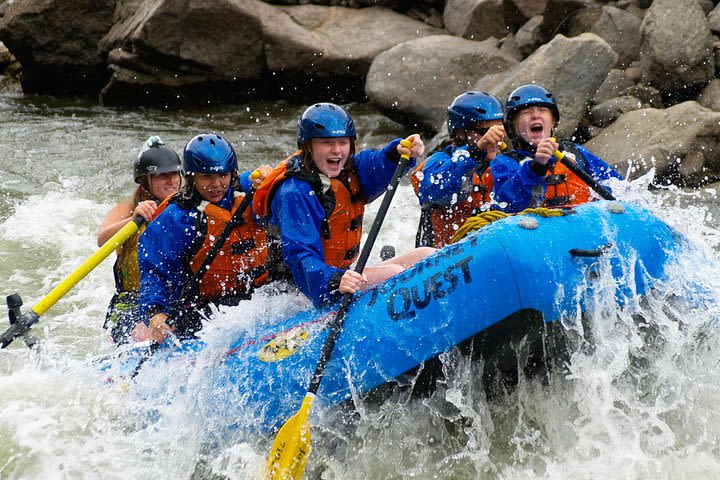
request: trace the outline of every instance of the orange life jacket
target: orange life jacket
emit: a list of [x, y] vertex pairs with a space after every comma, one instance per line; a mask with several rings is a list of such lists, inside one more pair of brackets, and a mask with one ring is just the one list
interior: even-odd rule
[[[196, 288], [201, 297], [208, 301], [216, 301], [225, 297], [245, 294], [267, 282], [269, 276], [266, 269], [267, 253], [267, 237], [266, 230], [254, 221], [252, 209], [248, 207], [244, 212], [240, 223], [233, 229], [200, 281]], [[191, 249], [186, 256], [191, 271], [196, 274], [211, 249], [242, 202], [244, 195], [236, 191], [231, 211], [205, 201], [194, 207], [200, 213], [195, 222], [195, 227], [203, 235], [192, 243]], [[177, 202], [176, 196], [172, 196], [161, 203], [153, 216], [157, 217], [171, 202]]]
[[[542, 206], [549, 207], [562, 207], [567, 208], [586, 203], [591, 200], [591, 193], [590, 188], [587, 184], [560, 162], [554, 161], [551, 167], [549, 167], [545, 175], [545, 179], [547, 187], [545, 198]], [[586, 170], [584, 157], [575, 144], [567, 140], [561, 140], [559, 143], [559, 149], [565, 153], [569, 160], [574, 160], [582, 168]], [[512, 151], [503, 153], [519, 161], [525, 160], [516, 152]]]
[[321, 232], [324, 260], [329, 265], [344, 269], [349, 268], [359, 254], [362, 231], [362, 224], [366, 200], [360, 186], [360, 182], [351, 159], [337, 178], [330, 179], [330, 188], [324, 192], [319, 175], [308, 171], [301, 166], [301, 152], [299, 151], [278, 164], [266, 178], [256, 192], [253, 201], [254, 210], [259, 216], [269, 217], [272, 199], [279, 186], [288, 178], [294, 177], [309, 183], [325, 211], [321, 227]]
[[[545, 199], [543, 205], [549, 207], [573, 207], [590, 201], [591, 197], [590, 188], [587, 184], [560, 162], [555, 162], [553, 166], [549, 168], [545, 176], [547, 187]], [[576, 163], [579, 162], [576, 155]]]
[[[490, 197], [493, 187], [493, 179], [488, 166], [481, 176], [477, 171], [473, 171], [472, 182], [472, 191], [452, 205], [441, 205], [435, 204], [422, 206], [420, 230], [418, 233], [417, 246], [431, 246], [437, 248], [441, 248], [446, 245], [458, 229], [471, 216], [489, 209]], [[411, 182], [416, 194], [418, 194], [421, 176], [416, 174], [425, 167], [426, 160], [417, 166], [411, 177]], [[421, 236], [427, 240], [420, 241]]]

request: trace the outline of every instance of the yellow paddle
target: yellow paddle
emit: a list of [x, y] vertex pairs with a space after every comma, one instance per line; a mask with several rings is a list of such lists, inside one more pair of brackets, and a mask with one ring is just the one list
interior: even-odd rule
[[0, 335], [0, 348], [5, 348], [16, 338], [27, 333], [31, 326], [37, 322], [41, 316], [91, 271], [123, 243], [134, 234], [145, 221], [141, 215], [134, 218], [107, 241], [93, 254], [48, 294], [32, 307], [30, 311], [20, 315], [20, 308], [23, 304], [22, 300], [18, 294], [14, 294], [7, 297], [7, 303], [9, 311], [10, 328]]
[[[274, 480], [301, 480], [311, 449], [311, 440], [309, 420], [309, 415], [326, 367], [329, 362], [344, 321], [346, 312], [352, 300], [353, 294], [344, 294], [341, 306], [331, 324], [331, 329], [325, 342], [314, 374], [300, 408], [298, 412], [283, 425], [277, 435], [271, 449], [267, 464], [267, 478]], [[355, 272], [362, 273], [399, 182], [402, 175], [409, 165], [410, 159], [409, 155], [403, 154], [387, 189], [355, 268]], [[406, 139], [401, 141], [401, 145], [407, 148], [412, 148], [412, 142]]]

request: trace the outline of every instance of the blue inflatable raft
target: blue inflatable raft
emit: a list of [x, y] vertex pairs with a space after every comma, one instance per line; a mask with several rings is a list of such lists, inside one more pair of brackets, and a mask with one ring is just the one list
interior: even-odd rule
[[[502, 358], [501, 344], [509, 338], [560, 324], [559, 320], [578, 317], [602, 279], [613, 278], [614, 292], [608, 290], [604, 281], [602, 295], [614, 294], [619, 305], [646, 292], [654, 283], [664, 277], [669, 260], [683, 239], [663, 222], [643, 208], [627, 203], [599, 201], [583, 205], [560, 217], [512, 216], [495, 222], [446, 247], [405, 272], [374, 288], [357, 295], [348, 311], [344, 326], [320, 387], [315, 409], [344, 402], [354, 393], [368, 393], [438, 359], [439, 354], [470, 343], [490, 360]], [[215, 387], [223, 391], [224, 406], [238, 410], [238, 418], [249, 419], [248, 429], [267, 431], [279, 426], [298, 410], [312, 375], [335, 310], [312, 310], [276, 322], [236, 341], [209, 375]], [[205, 347], [201, 341], [190, 341], [179, 347], [162, 347], [143, 366], [143, 370], [197, 354]], [[133, 372], [138, 358], [127, 361], [123, 368]]]

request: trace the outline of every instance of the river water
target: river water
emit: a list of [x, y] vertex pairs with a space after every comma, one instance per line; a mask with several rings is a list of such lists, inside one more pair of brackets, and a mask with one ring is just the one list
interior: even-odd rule
[[[600, 300], [590, 318], [598, 325], [595, 349], [575, 352], [566, 373], [554, 375], [548, 384], [523, 379], [515, 391], [501, 399], [485, 399], [478, 366], [452, 353], [444, 357], [448, 379], [430, 398], [408, 399], [401, 390], [382, 404], [358, 402], [352, 427], [346, 427], [329, 412], [320, 412], [307, 476], [326, 479], [483, 478], [718, 478], [720, 474], [720, 418], [715, 414], [720, 393], [720, 337], [716, 335], [720, 278], [716, 260], [720, 244], [716, 190], [647, 189], [651, 180], [642, 177], [619, 190], [619, 197], [645, 205], [689, 238], [695, 249], [682, 255], [669, 282], [648, 298], [620, 310], [613, 302]], [[0, 479], [103, 479], [253, 478], [262, 469], [269, 439], [222, 437], [216, 415], [192, 403], [203, 397], [188, 395], [169, 403], [133, 397], [126, 385], [105, 385], [90, 360], [115, 349], [101, 323], [114, 288], [109, 258], [45, 314], [32, 331], [42, 340], [39, 353], [25, 348], [20, 338], [0, 354]], [[63, 100], [6, 92], [0, 94], [0, 285], [3, 295], [19, 292], [29, 308], [94, 252], [97, 227], [109, 208], [133, 190], [132, 163], [144, 139], [155, 133], [178, 151], [195, 134], [214, 131], [225, 135], [235, 146], [243, 169], [277, 162], [295, 150], [295, 121], [305, 106], [282, 103], [254, 103], [176, 111], [102, 108], [84, 100]], [[296, 296], [269, 296], [261, 292], [247, 305], [225, 314], [223, 330], [209, 326], [206, 340], [211, 344], [226, 333], [308, 305]], [[397, 193], [376, 245], [393, 244], [399, 252], [412, 247], [419, 214], [415, 197], [407, 183]], [[349, 106], [359, 128], [361, 148], [381, 145], [392, 138], [413, 133], [363, 105]], [[186, 372], [187, 391], [198, 385], [195, 372]], [[366, 233], [376, 210], [375, 204], [366, 216]]]

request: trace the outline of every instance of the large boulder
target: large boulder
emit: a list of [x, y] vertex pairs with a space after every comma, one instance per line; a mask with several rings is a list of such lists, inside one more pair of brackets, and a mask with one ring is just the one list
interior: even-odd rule
[[543, 20], [540, 31], [540, 35], [542, 43], [548, 42], [558, 33], [565, 34], [569, 33], [567, 29], [571, 26], [573, 17], [583, 10], [588, 9], [599, 8], [599, 3], [594, 0], [547, 0], [545, 9], [542, 14]]
[[519, 86], [530, 83], [541, 84], [555, 94], [561, 114], [561, 120], [557, 130], [558, 137], [569, 137], [574, 133], [585, 113], [590, 101], [615, 64], [618, 56], [607, 43], [595, 34], [586, 33], [570, 39], [562, 35], [558, 35], [522, 62], [512, 67], [502, 76], [485, 76], [474, 85], [475, 89], [487, 91], [496, 95], [504, 102], [511, 91]]
[[116, 0], [17, 0], [11, 4], [0, 22], [0, 39], [23, 66], [22, 85], [24, 92], [58, 94], [96, 94], [107, 79], [108, 74], [102, 58], [97, 55], [96, 45], [112, 26]]
[[622, 96], [610, 99], [595, 106], [589, 112], [589, 121], [592, 125], [603, 128], [606, 127], [623, 115], [631, 111], [637, 110], [648, 106], [643, 104], [640, 100], [635, 97], [629, 96]]
[[616, 69], [612, 69], [606, 77], [591, 100], [591, 103], [595, 105], [599, 104], [616, 97], [620, 96], [622, 91], [628, 88], [634, 86], [634, 82], [629, 78], [627, 76], [623, 70]]
[[[385, 8], [377, 7], [358, 9], [312, 5], [275, 7], [257, 0], [121, 0], [116, 17], [116, 24], [100, 44], [100, 51], [106, 53], [113, 76], [100, 97], [106, 103], [177, 103], [187, 96], [196, 102], [219, 97], [224, 99], [251, 96], [265, 96], [342, 101], [364, 99], [363, 85], [374, 56], [399, 43], [443, 31]], [[141, 8], [130, 8], [141, 1]]]
[[706, 15], [697, 0], [655, 0], [647, 11], [642, 24], [642, 33], [641, 50], [642, 83], [652, 86], [669, 96], [676, 92], [699, 88], [707, 84], [714, 74], [715, 64], [712, 52], [712, 35]]
[[505, 9], [503, 0], [447, 0], [443, 15], [444, 27], [454, 35], [473, 40], [484, 40], [491, 37], [502, 38], [508, 34], [508, 29], [505, 22]]
[[456, 37], [443, 35], [428, 37], [403, 43], [384, 52], [376, 57], [367, 76], [366, 93], [371, 102], [383, 113], [401, 123], [411, 126], [418, 126], [426, 132], [434, 133], [439, 131], [446, 118], [447, 108], [456, 95], [468, 90], [479, 76], [489, 73], [499, 73], [518, 63], [514, 59], [502, 53], [496, 46], [496, 41], [475, 42]]
[[704, 107], [693, 101], [687, 101], [664, 110], [650, 108], [632, 111], [624, 115], [585, 145], [630, 179], [644, 175], [652, 168], [656, 168], [656, 176], [661, 179], [667, 179], [677, 183], [699, 183], [717, 178], [720, 168], [720, 131], [717, 127], [720, 122], [720, 114]]
[[105, 104], [126, 103], [156, 104], [181, 102], [186, 96], [198, 100], [218, 96], [227, 97], [233, 89], [242, 90], [243, 85], [250, 89], [251, 81], [257, 81], [261, 78], [265, 64], [262, 25], [260, 21], [260, 9], [276, 10], [261, 2], [238, 0], [146, 0], [133, 10], [125, 7], [137, 4], [138, 0], [131, 0], [119, 5], [117, 22], [99, 44], [100, 53], [107, 53], [108, 63], [113, 75], [102, 91], [101, 99]]
[[628, 67], [639, 55], [641, 35], [640, 31], [642, 21], [634, 15], [618, 8], [609, 6], [604, 6], [600, 17], [590, 30], [591, 33], [595, 33], [606, 41], [618, 55], [617, 68], [623, 68]]
[[320, 70], [329, 75], [346, 71], [358, 74], [366, 74], [375, 56], [391, 47], [409, 40], [445, 32], [385, 8], [377, 7], [358, 9], [306, 5], [294, 7], [282, 7], [285, 17], [263, 17], [267, 42], [266, 48], [269, 69], [273, 71], [288, 70], [307, 73]]
[[541, 30], [543, 19], [542, 15], [536, 15], [531, 18], [523, 25], [519, 28], [514, 37], [514, 43], [522, 58], [528, 57], [530, 55], [543, 43], [541, 36]]

